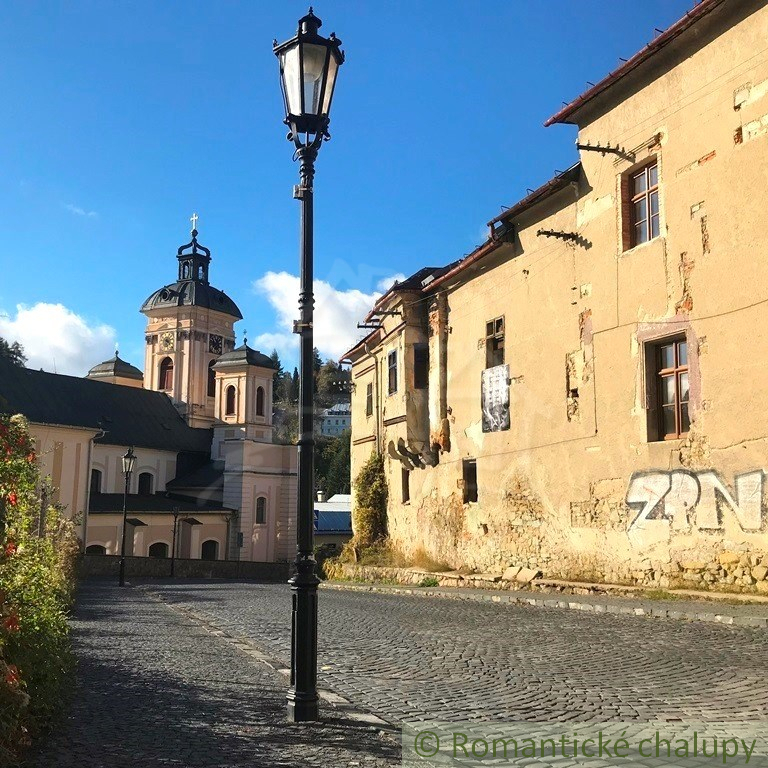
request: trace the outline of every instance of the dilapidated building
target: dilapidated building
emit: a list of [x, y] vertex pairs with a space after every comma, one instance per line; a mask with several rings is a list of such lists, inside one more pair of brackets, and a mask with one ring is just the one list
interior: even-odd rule
[[768, 175], [768, 11], [765, 0], [705, 0], [614, 72], [545, 122], [577, 125], [578, 162], [490, 221], [488, 239], [467, 257], [440, 268], [424, 268], [383, 295], [366, 320], [378, 327], [346, 354], [353, 367], [352, 476], [375, 450], [385, 453], [389, 491], [388, 524], [392, 543], [406, 553], [423, 550], [437, 560], [487, 571], [522, 565], [550, 576], [666, 585], [687, 582], [768, 590], [765, 469], [768, 465], [768, 382], [763, 374], [768, 353], [768, 239], [764, 204]]

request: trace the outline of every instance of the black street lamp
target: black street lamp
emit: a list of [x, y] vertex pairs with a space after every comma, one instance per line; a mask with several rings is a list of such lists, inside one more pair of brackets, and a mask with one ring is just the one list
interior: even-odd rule
[[313, 186], [315, 161], [322, 142], [328, 138], [329, 115], [338, 69], [345, 59], [340, 49], [341, 41], [332, 33], [329, 38], [320, 37], [318, 30], [322, 23], [310, 8], [308, 14], [300, 19], [296, 36], [282, 44], [274, 43], [274, 51], [279, 60], [281, 83], [286, 115], [284, 122], [289, 126], [288, 139], [294, 142], [300, 166], [300, 184], [294, 188], [294, 198], [301, 201], [300, 272], [299, 321], [294, 324], [294, 332], [300, 335], [300, 367], [298, 469], [297, 543], [296, 572], [289, 582], [293, 590], [291, 679], [288, 695], [288, 718], [294, 722], [318, 720], [317, 667], [317, 588], [319, 580], [315, 572], [313, 524], [314, 494], [313, 490], [314, 412], [313, 383]]
[[127, 517], [127, 499], [130, 483], [130, 478], [135, 466], [136, 459], [131, 446], [122, 458], [122, 470], [125, 478], [123, 502], [122, 538], [119, 577], [119, 584], [121, 587], [125, 585], [125, 553], [126, 539]]

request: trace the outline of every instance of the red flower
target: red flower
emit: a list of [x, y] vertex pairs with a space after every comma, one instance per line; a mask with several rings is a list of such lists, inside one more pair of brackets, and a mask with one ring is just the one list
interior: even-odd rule
[[11, 556], [16, 553], [17, 549], [16, 543], [10, 540], [6, 545], [5, 550], [5, 554], [7, 557]]
[[13, 491], [11, 491], [8, 496], [8, 500], [9, 502], [12, 506], [16, 506], [18, 502], [18, 498], [16, 493]]
[[20, 681], [20, 674], [18, 668], [14, 665], [8, 665], [6, 674], [5, 679], [6, 683], [10, 685], [18, 685]]
[[3, 626], [10, 632], [14, 632], [19, 630], [20, 628], [18, 617], [15, 613], [13, 613], [5, 618], [3, 622]]

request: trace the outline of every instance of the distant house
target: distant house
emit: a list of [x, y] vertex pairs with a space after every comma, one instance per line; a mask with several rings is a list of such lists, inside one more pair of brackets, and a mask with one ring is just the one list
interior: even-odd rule
[[326, 501], [324, 494], [320, 492], [314, 506], [314, 523], [315, 541], [317, 546], [326, 546], [332, 549], [341, 549], [346, 542], [352, 538], [351, 511], [351, 494], [336, 494]]
[[339, 435], [346, 431], [351, 429], [351, 407], [349, 403], [339, 403], [321, 412], [320, 429], [321, 435], [331, 437]]

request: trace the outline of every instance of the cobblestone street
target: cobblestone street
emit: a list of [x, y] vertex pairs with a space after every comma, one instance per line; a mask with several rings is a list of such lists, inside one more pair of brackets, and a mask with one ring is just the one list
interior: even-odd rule
[[[320, 596], [320, 682], [364, 708], [394, 723], [407, 719], [460, 719], [577, 720], [586, 721], [678, 718], [698, 720], [768, 719], [768, 690], [764, 687], [768, 632], [762, 629], [543, 608], [465, 602], [408, 596], [322, 590]], [[272, 656], [288, 663], [290, 591], [281, 585], [209, 584], [151, 586], [167, 602], [192, 610], [233, 635], [248, 638]]]
[[[764, 685], [768, 632], [763, 629], [554, 609], [361, 592], [320, 591], [320, 685], [349, 699], [356, 708], [376, 714], [396, 726], [404, 720], [471, 720], [584, 721], [674, 719], [714, 721], [768, 719], [768, 692]], [[259, 659], [259, 649], [282, 665], [288, 664], [290, 591], [286, 585], [208, 582], [138, 585], [123, 590], [100, 582], [82, 587], [73, 625], [79, 664], [77, 689], [63, 729], [29, 756], [28, 768], [124, 766], [368, 766], [378, 768], [400, 764], [397, 741], [323, 702], [323, 724], [290, 725], [285, 722], [286, 678]]]

